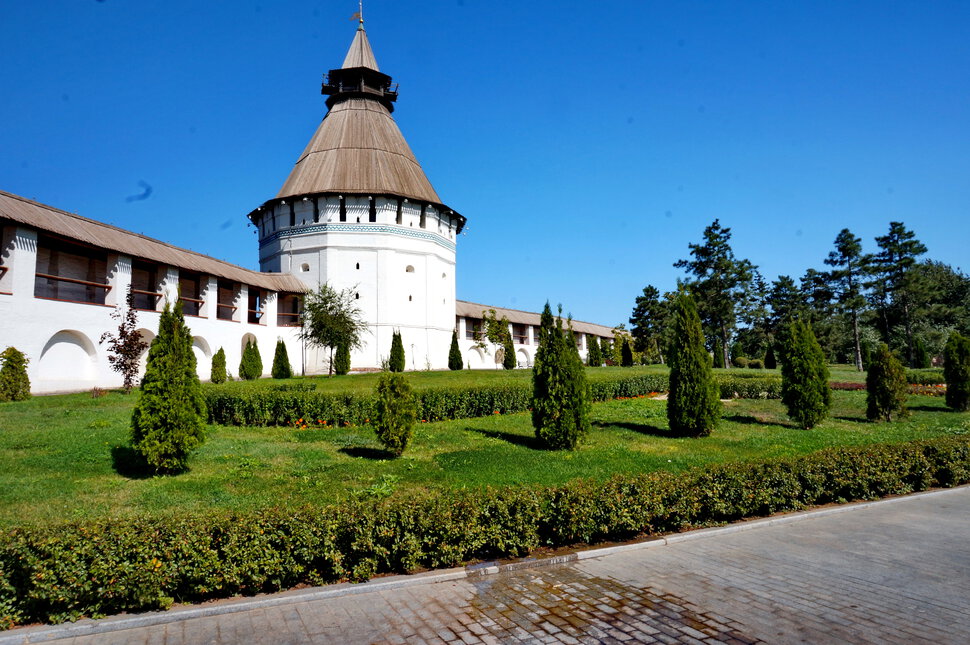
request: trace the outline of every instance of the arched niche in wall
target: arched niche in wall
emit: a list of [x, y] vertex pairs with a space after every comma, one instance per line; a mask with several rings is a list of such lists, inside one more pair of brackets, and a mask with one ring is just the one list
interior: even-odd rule
[[149, 350], [152, 342], [156, 336], [156, 334], [150, 330], [143, 328], [137, 330], [140, 340], [146, 344], [145, 348], [139, 356], [139, 378], [145, 374]]
[[96, 376], [96, 368], [97, 352], [94, 344], [84, 333], [76, 330], [60, 330], [51, 337], [45, 345], [38, 361], [37, 374], [40, 380], [59, 380], [72, 379], [80, 381], [93, 380]]
[[212, 352], [209, 344], [202, 336], [194, 336], [192, 340], [192, 349], [196, 359], [196, 371], [200, 379], [208, 379], [211, 375], [211, 362]]

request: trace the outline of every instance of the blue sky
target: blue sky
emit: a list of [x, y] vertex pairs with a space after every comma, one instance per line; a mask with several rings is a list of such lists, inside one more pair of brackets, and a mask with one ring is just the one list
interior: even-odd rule
[[[647, 283], [669, 291], [684, 273], [671, 267], [716, 217], [732, 230], [735, 253], [756, 263], [768, 279], [821, 267], [839, 229], [848, 227], [874, 251], [873, 236], [885, 234], [890, 220], [903, 220], [929, 248], [928, 256], [970, 270], [970, 2], [756, 2], [552, 2], [367, 0], [365, 22], [380, 67], [401, 85], [395, 118], [442, 200], [470, 220], [458, 246], [458, 298], [537, 311], [548, 298], [580, 319], [609, 324], [626, 322], [636, 296]], [[244, 215], [277, 192], [326, 110], [319, 86], [323, 72], [340, 65], [354, 33], [356, 2], [54, 0], [5, 4], [0, 25], [0, 189], [257, 269], [257, 243]], [[144, 192], [142, 181], [153, 187], [148, 199], [127, 200]]]

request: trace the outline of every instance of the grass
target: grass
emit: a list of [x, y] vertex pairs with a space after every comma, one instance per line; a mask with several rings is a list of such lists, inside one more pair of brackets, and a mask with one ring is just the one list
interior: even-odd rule
[[[132, 456], [127, 444], [130, 413], [137, 396], [111, 392], [97, 400], [88, 394], [37, 397], [25, 402], [0, 404], [0, 527], [141, 514], [158, 515], [325, 503], [351, 495], [386, 495], [398, 490], [430, 488], [441, 489], [525, 483], [556, 484], [578, 477], [605, 478], [615, 473], [631, 473], [662, 469], [675, 471], [717, 462], [762, 459], [806, 453], [833, 446], [905, 441], [970, 431], [970, 413], [948, 412], [941, 398], [914, 396], [910, 398], [911, 418], [886, 425], [864, 422], [865, 392], [835, 392], [832, 416], [812, 432], [799, 429], [789, 422], [779, 401], [771, 400], [734, 400], [725, 404], [722, 423], [711, 437], [696, 440], [669, 436], [663, 401], [640, 398], [593, 405], [593, 433], [576, 452], [548, 452], [536, 445], [528, 413], [417, 425], [414, 440], [400, 460], [383, 452], [369, 427], [295, 429], [210, 426], [205, 445], [191, 457], [189, 471], [177, 477], [146, 477], [131, 469]], [[529, 378], [526, 370], [492, 375], [480, 378]], [[415, 382], [436, 383], [437, 374], [413, 374]]]

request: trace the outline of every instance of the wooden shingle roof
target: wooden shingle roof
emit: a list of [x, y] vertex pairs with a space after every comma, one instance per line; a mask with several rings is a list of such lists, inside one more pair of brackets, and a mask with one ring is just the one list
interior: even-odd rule
[[357, 31], [343, 63], [342, 68], [347, 69], [361, 67], [369, 68], [376, 71], [380, 71], [362, 24]]
[[[504, 317], [511, 323], [539, 326], [541, 322], [541, 313], [529, 312], [486, 305], [458, 300], [456, 304], [456, 316], [478, 319], [483, 318], [483, 313], [493, 309], [498, 320]], [[572, 327], [574, 332], [587, 334], [610, 338], [613, 338], [613, 328], [601, 325], [576, 320], [572, 320]], [[565, 318], [562, 325], [566, 326]]]
[[307, 290], [306, 284], [291, 274], [257, 272], [151, 238], [51, 207], [4, 191], [0, 191], [0, 222], [6, 220], [75, 241], [134, 257], [275, 291], [301, 293]]

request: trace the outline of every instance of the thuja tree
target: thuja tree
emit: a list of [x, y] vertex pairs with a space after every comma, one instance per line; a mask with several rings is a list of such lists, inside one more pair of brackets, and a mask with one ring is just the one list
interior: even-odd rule
[[950, 334], [944, 352], [944, 375], [947, 387], [946, 396], [946, 403], [948, 407], [958, 411], [970, 411], [970, 339], [954, 332]]
[[564, 332], [561, 317], [554, 322], [550, 307], [547, 302], [542, 314], [539, 335], [539, 346], [536, 353], [532, 376], [533, 390], [531, 402], [533, 428], [538, 439], [551, 449], [575, 449], [590, 430], [590, 395], [584, 370], [570, 332]]
[[396, 456], [401, 456], [412, 436], [414, 424], [417, 416], [417, 404], [411, 387], [403, 374], [393, 373], [382, 373], [375, 388], [375, 419], [373, 425], [376, 435], [384, 447]]
[[782, 401], [787, 409], [789, 417], [804, 429], [813, 428], [827, 416], [831, 403], [831, 396], [828, 380], [829, 374], [824, 355], [810, 326], [799, 318], [791, 322], [784, 336], [786, 345], [783, 352], [782, 375]]
[[351, 364], [351, 358], [350, 349], [347, 344], [339, 344], [336, 353], [334, 360], [334, 371], [336, 375], [345, 375], [350, 372]]
[[764, 367], [767, 369], [776, 369], [777, 365], [777, 362], [773, 346], [773, 345], [770, 341], [765, 355], [764, 362]]
[[292, 378], [293, 374], [288, 355], [286, 346], [282, 339], [278, 339], [277, 345], [276, 345], [272, 367], [271, 374], [274, 379], [285, 379]]
[[247, 380], [254, 380], [262, 377], [263, 367], [262, 360], [258, 348], [257, 341], [248, 341], [243, 351], [238, 371], [240, 378]]
[[593, 367], [598, 367], [602, 365], [602, 356], [599, 339], [595, 336], [587, 336], [587, 365]]
[[133, 292], [129, 286], [124, 310], [117, 309], [111, 312], [111, 317], [119, 322], [117, 333], [105, 332], [100, 339], [100, 343], [108, 342], [108, 360], [113, 370], [120, 373], [123, 379], [123, 386], [126, 394], [132, 390], [138, 375], [140, 357], [148, 346], [142, 339], [138, 331]]
[[699, 316], [693, 298], [683, 292], [673, 301], [673, 318], [672, 339], [668, 352], [668, 362], [670, 369], [667, 415], [670, 428], [675, 434], [697, 437], [708, 436], [716, 426], [720, 418], [719, 388], [713, 377], [711, 356], [707, 352]]
[[221, 346], [212, 359], [210, 377], [210, 381], [215, 384], [220, 384], [226, 382], [227, 378], [226, 363], [226, 356], [223, 348]]
[[402, 337], [399, 331], [393, 332], [388, 368], [392, 372], [403, 372], [406, 365], [406, 360]]
[[28, 360], [23, 353], [13, 347], [7, 347], [0, 356], [0, 401], [18, 401], [30, 398], [30, 383], [27, 371]]
[[517, 364], [516, 356], [511, 334], [507, 333], [503, 341], [503, 368], [507, 370], [511, 370], [516, 368]]
[[173, 310], [167, 302], [160, 318], [158, 332], [149, 349], [146, 370], [141, 387], [142, 393], [134, 409], [131, 422], [132, 446], [157, 474], [177, 473], [185, 469], [189, 453], [203, 442], [206, 416], [206, 405], [196, 370], [196, 360], [193, 352], [191, 335], [185, 324], [181, 309], [177, 307]]
[[634, 364], [632, 349], [628, 338], [624, 337], [621, 349], [621, 367], [630, 367]]
[[884, 420], [888, 422], [895, 417], [907, 416], [906, 404], [908, 386], [904, 369], [901, 362], [893, 354], [886, 343], [881, 343], [871, 356], [866, 378], [867, 400], [867, 418], [871, 421]]
[[600, 353], [602, 361], [608, 364], [615, 364], [609, 362], [613, 354], [611, 345], [609, 339], [605, 337], [600, 337]]
[[463, 369], [463, 361], [458, 342], [457, 330], [454, 330], [449, 351], [448, 364], [449, 369], [455, 371]]

